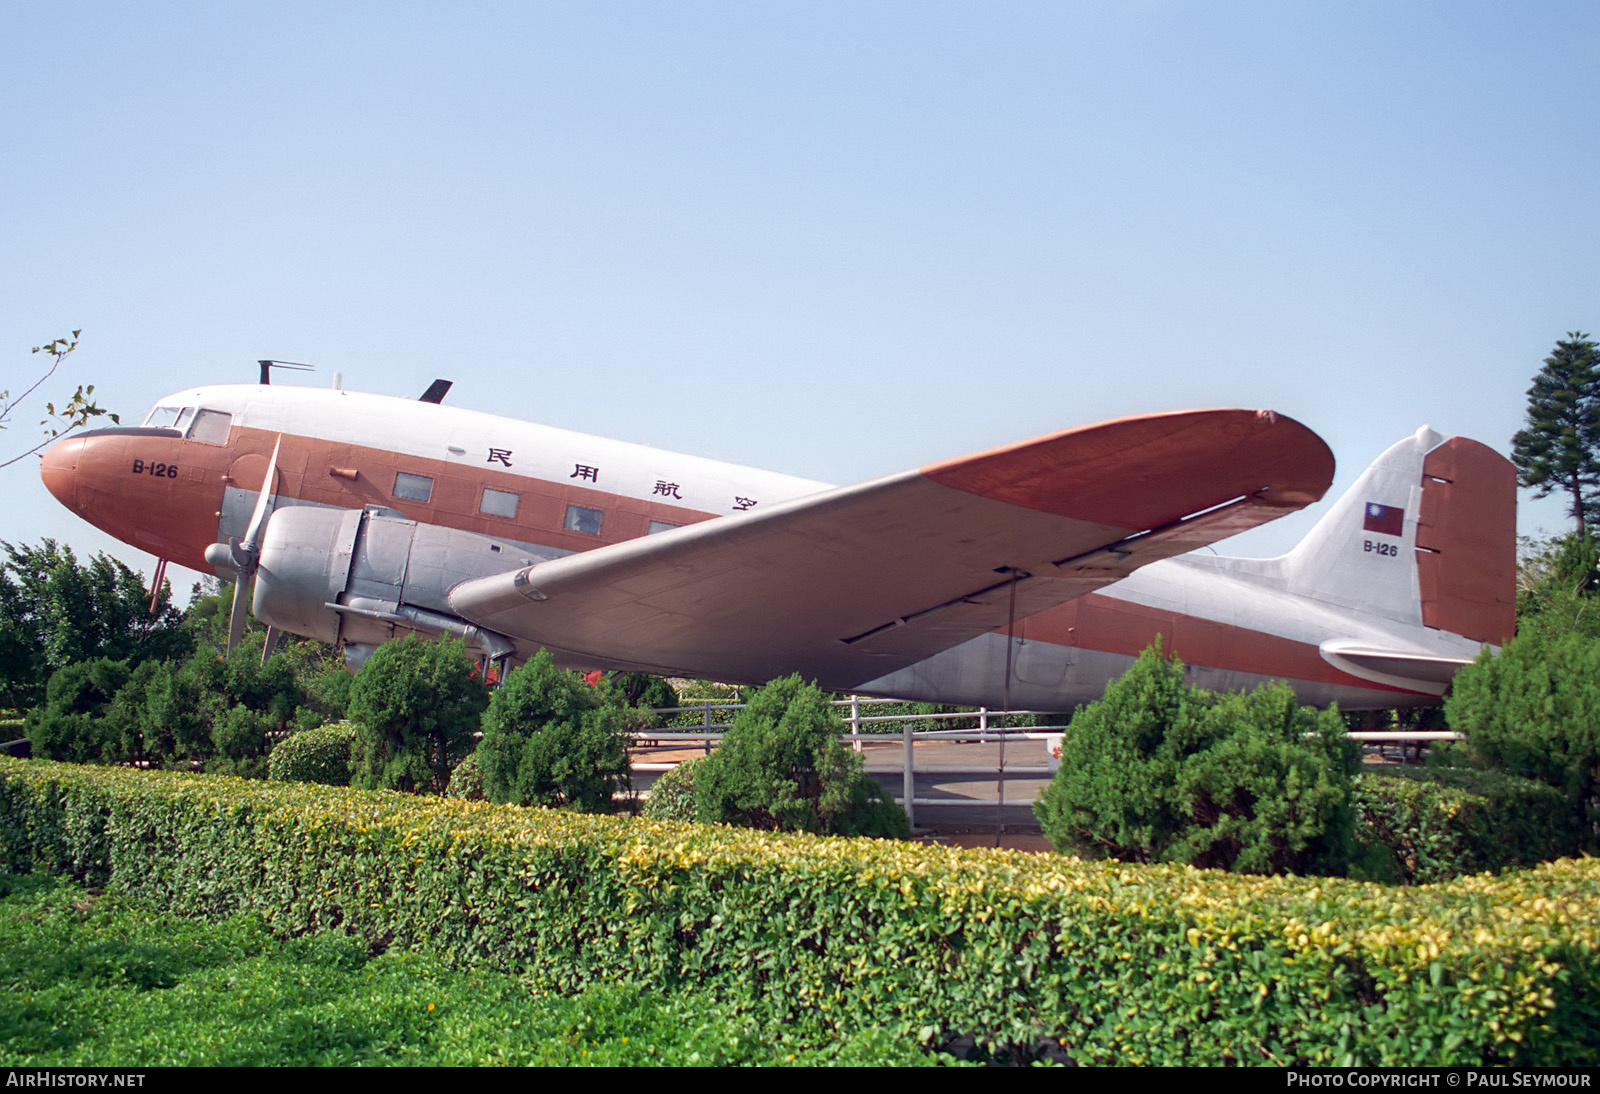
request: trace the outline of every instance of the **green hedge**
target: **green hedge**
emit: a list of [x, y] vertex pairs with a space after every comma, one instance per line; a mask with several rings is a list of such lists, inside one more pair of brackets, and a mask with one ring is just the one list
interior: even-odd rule
[[666, 989], [692, 982], [796, 1023], [879, 1028], [933, 1042], [964, 1032], [999, 1047], [1057, 1042], [1078, 1062], [1130, 1064], [1600, 1064], [1600, 862], [1590, 859], [1406, 890], [1328, 879], [1234, 876], [1176, 866], [1144, 866], [599, 817], [376, 792], [0, 759], [0, 869], [40, 868], [153, 898], [183, 913], [213, 915], [255, 907], [281, 932], [338, 928], [380, 945], [413, 947], [517, 972], [550, 989], [626, 980]]
[[1582, 833], [1566, 796], [1544, 783], [1493, 772], [1468, 769], [1411, 767], [1365, 773], [1356, 779], [1357, 838], [1364, 844], [1390, 849], [1395, 880], [1407, 884], [1436, 882], [1472, 873], [1498, 870], [1577, 854], [1582, 846]]

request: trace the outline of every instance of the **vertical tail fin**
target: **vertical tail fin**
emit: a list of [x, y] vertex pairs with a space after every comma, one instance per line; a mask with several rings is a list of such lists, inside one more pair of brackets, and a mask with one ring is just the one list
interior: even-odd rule
[[1385, 451], [1291, 553], [1279, 561], [1288, 587], [1299, 594], [1399, 621], [1458, 634], [1477, 642], [1503, 644], [1515, 629], [1515, 470], [1506, 459], [1479, 442], [1460, 437], [1446, 438], [1425, 427]]

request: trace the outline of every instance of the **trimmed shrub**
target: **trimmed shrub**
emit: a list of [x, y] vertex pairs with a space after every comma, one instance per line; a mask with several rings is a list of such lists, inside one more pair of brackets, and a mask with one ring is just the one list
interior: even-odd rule
[[1432, 883], [1467, 874], [1504, 869], [1577, 854], [1582, 844], [1582, 831], [1565, 797], [1549, 785], [1496, 772], [1438, 767], [1396, 767], [1371, 770], [1356, 778], [1357, 839], [1364, 845], [1386, 847], [1393, 857], [1391, 874], [1377, 879], [1412, 884]]
[[109, 723], [104, 717], [118, 692], [128, 681], [131, 674], [127, 661], [97, 658], [68, 665], [54, 672], [48, 680], [45, 705], [30, 712], [27, 719], [27, 731], [34, 755], [41, 758], [78, 762], [116, 762], [122, 759], [121, 726]]
[[1034, 808], [1044, 830], [1058, 850], [1136, 862], [1169, 861], [1246, 873], [1336, 873], [1344, 871], [1355, 848], [1351, 781], [1360, 756], [1337, 714], [1299, 706], [1286, 684], [1264, 685], [1251, 693], [1219, 697], [1184, 683], [1182, 663], [1164, 658], [1158, 644], [1146, 650], [1126, 674], [1109, 685], [1102, 699], [1080, 710], [1062, 736], [1061, 766]]
[[353, 785], [435, 794], [444, 791], [451, 770], [473, 748], [473, 734], [489, 697], [483, 684], [476, 677], [476, 666], [460, 640], [428, 641], [412, 636], [380, 646], [357, 673], [350, 692], [349, 717], [359, 728], [352, 763]]
[[197, 666], [164, 662], [156, 666], [145, 689], [144, 724], [144, 743], [151, 762], [166, 767], [187, 768], [206, 759], [212, 748], [210, 728], [201, 714], [202, 679]]
[[610, 811], [614, 792], [624, 787], [628, 780], [627, 727], [622, 707], [606, 701], [606, 693], [585, 683], [577, 674], [556, 668], [548, 652], [541, 650], [535, 657], [509, 674], [493, 695], [483, 719], [483, 738], [478, 748], [485, 795], [492, 801], [526, 805], [567, 806], [586, 812]]
[[696, 812], [700, 821], [766, 829], [907, 838], [911, 832], [906, 814], [863, 769], [861, 758], [842, 743], [843, 721], [818, 688], [795, 675], [768, 683], [749, 697], [748, 705], [736, 715], [720, 746], [699, 765], [695, 773]]
[[479, 801], [486, 799], [479, 754], [476, 750], [467, 755], [452, 771], [445, 793], [447, 797], [464, 800]]
[[706, 757], [696, 757], [679, 763], [659, 777], [651, 787], [642, 812], [647, 819], [693, 822], [698, 816], [695, 787], [695, 773]]
[[1576, 632], [1538, 629], [1514, 638], [1496, 655], [1486, 648], [1474, 663], [1457, 673], [1445, 709], [1451, 726], [1465, 736], [1474, 758], [1482, 765], [1544, 782], [1564, 793], [1577, 820], [1585, 825], [1589, 847], [1600, 845], [1594, 834], [1600, 831], [1600, 641]]
[[342, 666], [316, 675], [310, 682], [308, 690], [309, 705], [327, 719], [342, 720], [346, 717], [354, 681], [354, 675]]
[[351, 779], [351, 759], [358, 732], [355, 724], [345, 721], [322, 726], [297, 733], [279, 742], [268, 756], [268, 776], [272, 781], [316, 783], [333, 786], [348, 786]]

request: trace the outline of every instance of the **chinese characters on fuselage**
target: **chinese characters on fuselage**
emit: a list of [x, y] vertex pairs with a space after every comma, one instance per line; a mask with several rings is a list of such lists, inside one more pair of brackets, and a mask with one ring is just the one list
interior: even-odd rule
[[[659, 478], [654, 483], [652, 495], [682, 501], [682, 484]], [[600, 470], [598, 466], [575, 462], [574, 469], [568, 478], [598, 484], [600, 479]], [[497, 463], [507, 468], [514, 467], [511, 457], [514, 453], [511, 449], [489, 447], [485, 463]], [[735, 495], [731, 507], [733, 511], [747, 511], [758, 504], [757, 499]]]

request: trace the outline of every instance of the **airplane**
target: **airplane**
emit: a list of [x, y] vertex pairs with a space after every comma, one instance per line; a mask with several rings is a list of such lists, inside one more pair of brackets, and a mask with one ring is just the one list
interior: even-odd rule
[[474, 655], [504, 670], [546, 647], [562, 665], [756, 684], [794, 671], [832, 691], [1006, 709], [1067, 711], [1094, 699], [1158, 635], [1200, 686], [1227, 692], [1282, 678], [1305, 703], [1363, 710], [1438, 704], [1456, 670], [1514, 633], [1515, 469], [1482, 443], [1422, 429], [1386, 450], [1290, 553], [1274, 560], [1218, 557], [1207, 545], [1321, 500], [1334, 478], [1333, 453], [1307, 426], [1271, 411], [1220, 409], [1160, 413], [1080, 427], [842, 488], [444, 405], [442, 379], [417, 400], [271, 383], [266, 362], [260, 384], [199, 387], [160, 399], [141, 426], [98, 429], [58, 441], [42, 456], [41, 477], [57, 500], [103, 530], [166, 561], [236, 580], [229, 645], [237, 644], [249, 609], [268, 626], [268, 652], [282, 631], [341, 644], [353, 670], [382, 642], [407, 634], [461, 637]]

